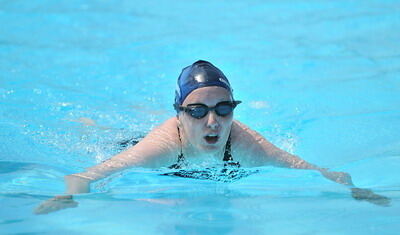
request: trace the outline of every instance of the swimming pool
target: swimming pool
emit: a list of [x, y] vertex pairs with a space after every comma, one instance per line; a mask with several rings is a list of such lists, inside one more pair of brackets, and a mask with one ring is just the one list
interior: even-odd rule
[[[400, 148], [400, 27], [399, 1], [232, 1], [161, 1], [143, 2], [121, 1], [93, 2], [79, 1], [17, 1], [0, 1], [0, 193], [0, 233], [150, 234], [395, 234], [399, 228]], [[129, 138], [141, 136], [174, 114], [172, 106], [176, 78], [182, 68], [198, 59], [206, 59], [220, 67], [229, 78], [235, 90], [235, 96], [244, 102], [235, 111], [236, 118], [260, 132], [276, 145], [320, 166], [350, 173], [357, 186], [371, 189], [392, 199], [391, 207], [382, 207], [354, 200], [347, 189], [326, 180], [315, 172], [267, 167], [256, 168], [260, 172], [230, 183], [161, 176], [159, 169], [135, 168], [95, 184], [93, 193], [76, 196], [79, 207], [39, 216], [31, 212], [42, 201], [64, 191], [63, 176], [83, 169], [111, 156], [119, 151], [116, 143]]]

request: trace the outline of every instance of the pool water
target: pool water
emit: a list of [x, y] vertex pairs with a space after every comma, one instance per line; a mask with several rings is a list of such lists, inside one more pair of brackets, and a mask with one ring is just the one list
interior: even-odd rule
[[[397, 234], [400, 227], [400, 59], [400, 2], [384, 0], [346, 1], [160, 1], [41, 1], [1, 0], [0, 9], [0, 234], [9, 234], [302, 234]], [[276, 168], [271, 166], [243, 169], [253, 174], [229, 182], [175, 177], [162, 175], [165, 169], [133, 168], [96, 183], [89, 194], [77, 195], [78, 207], [44, 215], [34, 215], [33, 210], [43, 201], [64, 192], [63, 176], [82, 170], [112, 156], [121, 150], [119, 143], [131, 138], [139, 138], [174, 114], [172, 106], [176, 79], [182, 68], [199, 59], [209, 60], [224, 71], [234, 88], [235, 98], [243, 101], [234, 112], [236, 118], [262, 134], [274, 144], [319, 166], [350, 173], [356, 185], [391, 198], [391, 206], [384, 207], [353, 199], [347, 188], [329, 181], [316, 172], [311, 171]]]

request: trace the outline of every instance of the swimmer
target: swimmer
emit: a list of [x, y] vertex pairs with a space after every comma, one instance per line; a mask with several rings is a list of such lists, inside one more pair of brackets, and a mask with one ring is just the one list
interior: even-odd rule
[[349, 174], [342, 172], [331, 171], [325, 168], [321, 168], [306, 161], [275, 146], [258, 133], [239, 121], [233, 118], [234, 110], [242, 102], [234, 99], [232, 87], [223, 72], [208, 61], [200, 60], [183, 69], [178, 79], [174, 105], [177, 115], [167, 120], [162, 124], [154, 129], [139, 142], [122, 152], [105, 161], [82, 172], [65, 176], [66, 190], [67, 195], [57, 196], [44, 202], [35, 210], [35, 214], [42, 214], [70, 207], [76, 207], [77, 203], [72, 200], [72, 194], [90, 193], [90, 184], [112, 174], [131, 167], [168, 167], [178, 169], [185, 167], [189, 162], [218, 161], [227, 165], [250, 167], [269, 165], [288, 168], [314, 170], [320, 172], [325, 178], [348, 187], [355, 199], [368, 201], [375, 204], [386, 206], [390, 204], [390, 199], [374, 193], [370, 190], [355, 187]]

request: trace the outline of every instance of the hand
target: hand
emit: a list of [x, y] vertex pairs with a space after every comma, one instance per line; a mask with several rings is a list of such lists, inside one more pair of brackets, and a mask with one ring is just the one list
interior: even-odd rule
[[351, 188], [352, 193], [352, 197], [357, 200], [365, 200], [371, 203], [381, 206], [390, 206], [391, 199], [387, 197], [376, 194], [371, 190], [367, 189], [358, 188], [354, 187], [355, 188]]
[[329, 171], [326, 169], [321, 169], [320, 171], [322, 175], [328, 179], [338, 183], [346, 185], [351, 185], [352, 187], [353, 183], [351, 177], [348, 173], [344, 172], [339, 172]]
[[78, 206], [78, 203], [76, 202], [72, 199], [72, 195], [67, 195], [63, 196], [57, 196], [48, 200], [45, 201], [38, 206], [34, 211], [35, 214], [45, 214], [49, 213], [68, 208], [73, 208]]

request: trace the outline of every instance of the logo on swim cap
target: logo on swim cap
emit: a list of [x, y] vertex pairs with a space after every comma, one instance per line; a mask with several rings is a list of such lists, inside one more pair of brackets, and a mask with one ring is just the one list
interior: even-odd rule
[[230, 89], [230, 85], [227, 81], [227, 80], [222, 79], [224, 78], [219, 77], [219, 81], [224, 82], [222, 83], [226, 84], [226, 87], [227, 85]]
[[180, 97], [181, 95], [179, 84], [177, 82], [176, 86], [176, 90], [174, 91], [176, 91], [176, 95]]

